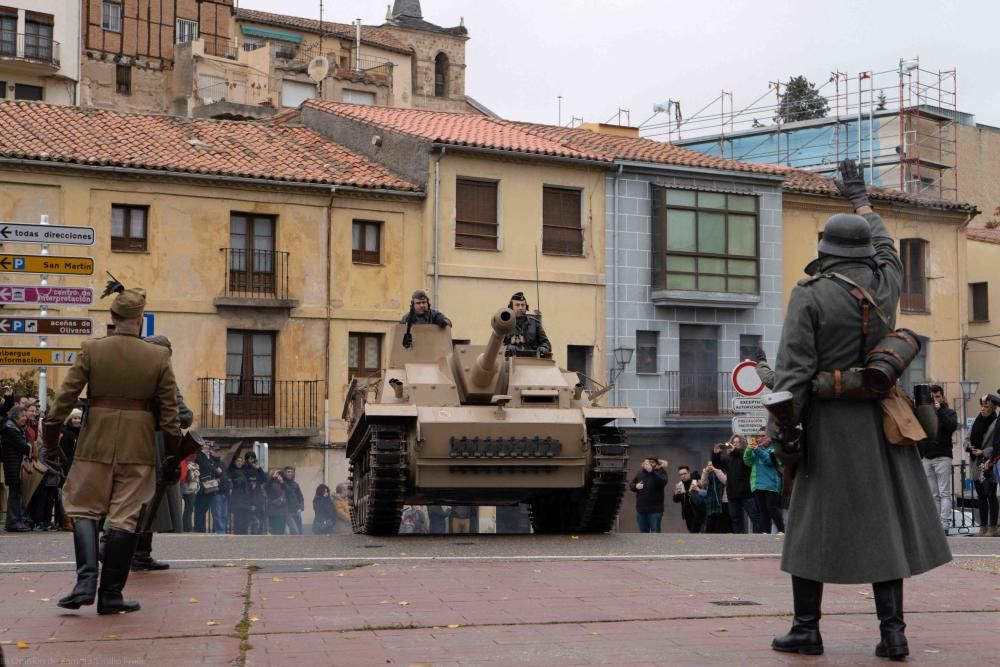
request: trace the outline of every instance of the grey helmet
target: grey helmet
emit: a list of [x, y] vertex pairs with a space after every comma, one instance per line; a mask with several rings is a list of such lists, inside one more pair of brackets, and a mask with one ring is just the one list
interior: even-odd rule
[[823, 254], [851, 258], [860, 258], [873, 257], [875, 252], [872, 242], [871, 231], [868, 221], [862, 216], [855, 214], [838, 213], [828, 219], [825, 225], [822, 237], [818, 245], [818, 251]]

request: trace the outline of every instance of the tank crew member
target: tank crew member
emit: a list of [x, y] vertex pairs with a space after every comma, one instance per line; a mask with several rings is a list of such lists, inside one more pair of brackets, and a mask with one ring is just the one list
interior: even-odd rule
[[427, 293], [423, 289], [418, 289], [412, 293], [409, 311], [401, 318], [400, 322], [406, 324], [434, 324], [442, 328], [452, 326], [452, 322], [440, 311], [431, 308]]
[[513, 310], [516, 317], [514, 330], [505, 336], [504, 341], [507, 353], [518, 351], [537, 351], [543, 354], [551, 354], [551, 344], [538, 317], [528, 315], [529, 305], [523, 293], [519, 291], [512, 295], [507, 307]]
[[[838, 189], [852, 204], [856, 214], [835, 214], [826, 222], [817, 257], [805, 269], [810, 276], [793, 289], [788, 304], [777, 361], [775, 390], [793, 393], [795, 416], [804, 429], [805, 449], [791, 499], [787, 533], [784, 541], [781, 568], [792, 576], [794, 617], [790, 632], [773, 640], [774, 650], [811, 654], [824, 652], [819, 627], [824, 582], [843, 584], [872, 583], [881, 637], [874, 654], [898, 660], [908, 655], [903, 609], [903, 579], [930, 570], [952, 559], [916, 446], [889, 446], [883, 432], [883, 417], [878, 400], [812, 399], [811, 382], [818, 372], [855, 368], [894, 325], [902, 282], [902, 264], [893, 239], [879, 215], [872, 210], [861, 170], [852, 160], [841, 162]], [[863, 309], [846, 281], [827, 276], [835, 272], [871, 293], [889, 323], [872, 316], [864, 327]], [[866, 508], [861, 513], [846, 508]]]
[[[115, 280], [108, 285], [105, 295], [117, 292], [111, 307], [114, 335], [82, 342], [82, 349], [64, 381], [45, 422], [45, 442], [56, 442], [60, 427], [86, 386], [89, 399], [89, 411], [77, 443], [74, 460], [63, 489], [65, 512], [73, 519], [77, 582], [71, 593], [58, 601], [59, 607], [74, 609], [97, 602], [98, 614], [138, 611], [139, 603], [124, 600], [122, 594], [139, 537], [135, 531], [141, 506], [154, 494], [156, 452], [154, 434], [157, 426], [153, 411], [157, 410], [167, 452], [176, 451], [181, 437], [177, 400], [177, 390], [168, 349], [146, 343], [139, 338], [146, 299], [143, 289], [127, 289]], [[106, 514], [110, 527], [98, 586], [98, 521]], [[164, 465], [164, 474], [168, 479], [179, 475], [179, 461], [169, 456]]]

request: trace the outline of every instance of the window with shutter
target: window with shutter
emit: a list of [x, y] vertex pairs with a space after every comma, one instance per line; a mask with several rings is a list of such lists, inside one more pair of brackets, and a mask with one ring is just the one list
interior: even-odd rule
[[111, 250], [118, 252], [143, 252], [148, 249], [147, 238], [147, 231], [148, 207], [144, 206], [120, 205], [113, 205], [111, 220]]
[[902, 311], [913, 312], [929, 312], [927, 300], [927, 283], [925, 267], [926, 263], [927, 241], [916, 238], [909, 238], [900, 240], [900, 252], [903, 265], [903, 285], [900, 297], [900, 307]]
[[543, 187], [543, 253], [571, 255], [583, 255], [583, 237], [581, 204], [582, 192], [578, 189], [555, 187]]
[[498, 208], [497, 204], [498, 182], [458, 178], [456, 182], [456, 232], [455, 245], [459, 248], [496, 250], [498, 246]]
[[349, 333], [349, 339], [348, 360], [349, 380], [356, 377], [371, 377], [380, 373], [381, 359], [382, 335], [367, 333]]

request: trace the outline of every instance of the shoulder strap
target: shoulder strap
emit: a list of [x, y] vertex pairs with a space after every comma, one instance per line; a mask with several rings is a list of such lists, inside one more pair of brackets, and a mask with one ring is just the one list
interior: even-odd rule
[[823, 275], [832, 279], [841, 281], [852, 287], [850, 291], [855, 298], [860, 302], [866, 301], [874, 309], [876, 313], [886, 326], [891, 330], [892, 328], [884, 312], [877, 303], [870, 292], [845, 275], [834, 272]]

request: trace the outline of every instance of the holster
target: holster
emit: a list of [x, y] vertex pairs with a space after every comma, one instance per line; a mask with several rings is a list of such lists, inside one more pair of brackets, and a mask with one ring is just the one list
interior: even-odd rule
[[45, 444], [45, 458], [44, 463], [61, 474], [65, 473], [63, 467], [62, 452], [59, 446], [62, 425], [59, 421], [54, 422], [44, 421], [42, 427], [43, 440]]

